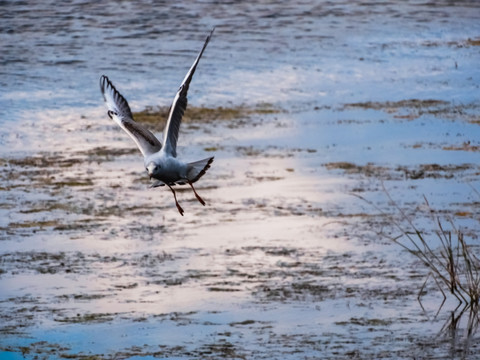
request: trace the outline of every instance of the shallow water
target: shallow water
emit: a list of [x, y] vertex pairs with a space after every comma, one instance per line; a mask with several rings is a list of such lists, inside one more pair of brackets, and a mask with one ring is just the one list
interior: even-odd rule
[[[478, 256], [480, 116], [478, 97], [480, 46], [480, 9], [475, 1], [425, 3], [420, 1], [394, 2], [301, 1], [294, 6], [282, 1], [181, 3], [72, 1], [59, 3], [21, 1], [0, 3], [1, 18], [0, 157], [0, 359], [43, 358], [238, 358], [294, 359], [303, 358], [475, 358], [480, 346], [478, 333], [468, 336], [468, 316], [461, 316], [451, 296], [437, 314], [443, 297], [431, 278], [427, 283], [420, 305], [416, 298], [429, 270], [386, 237], [400, 234], [391, 218], [405, 228], [409, 227], [383, 190], [384, 186], [398, 205], [435, 244], [435, 225], [423, 195], [446, 227], [458, 226]], [[204, 209], [188, 190], [179, 191], [179, 200], [186, 211], [184, 218], [177, 213], [170, 193], [164, 189], [149, 190], [140, 155], [131, 140], [107, 118], [98, 87], [99, 75], [107, 74], [137, 112], [148, 106], [167, 106], [211, 27], [217, 28], [192, 81], [188, 102], [197, 106], [251, 109], [233, 118], [184, 123], [179, 142], [179, 155], [188, 161], [215, 154], [213, 166], [196, 187], [208, 203]], [[355, 194], [372, 201], [376, 208], [358, 198]]]

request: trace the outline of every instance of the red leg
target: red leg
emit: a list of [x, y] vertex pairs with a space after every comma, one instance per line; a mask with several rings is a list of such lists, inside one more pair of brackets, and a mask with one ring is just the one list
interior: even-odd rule
[[205, 201], [199, 196], [194, 188], [193, 184], [189, 181], [188, 182], [192, 189], [197, 199], [201, 204], [205, 206]]
[[176, 194], [174, 190], [171, 186], [167, 184], [167, 185], [170, 189], [172, 192], [174, 196], [176, 206], [180, 214], [183, 216], [184, 211], [180, 205], [179, 204], [177, 200]]

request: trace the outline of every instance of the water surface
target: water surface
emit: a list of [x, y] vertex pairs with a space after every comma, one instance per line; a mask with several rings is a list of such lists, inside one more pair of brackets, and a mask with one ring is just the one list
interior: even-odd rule
[[[479, 110], [480, 10], [475, 1], [447, 2], [306, 1], [292, 3], [279, 1], [235, 2], [97, 2], [89, 1], [43, 2], [0, 2], [0, 64], [0, 178], [0, 355], [8, 359], [33, 358], [242, 358], [288, 359], [309, 358], [430, 358], [475, 357], [479, 350], [479, 335], [467, 336], [468, 316], [460, 317], [451, 297], [437, 314], [443, 296], [433, 280], [427, 282], [420, 306], [416, 298], [429, 270], [387, 238], [400, 234], [391, 219], [409, 228], [382, 188], [386, 188], [398, 205], [435, 242], [435, 224], [423, 196], [448, 229], [457, 225], [478, 255], [479, 201]], [[189, 92], [190, 109], [223, 107], [226, 113], [235, 110], [238, 116], [195, 120], [182, 126], [178, 155], [189, 161], [215, 154], [215, 163], [196, 188], [208, 204], [203, 208], [188, 190], [179, 191], [179, 200], [186, 211], [184, 218], [177, 213], [171, 194], [164, 189], [149, 189], [141, 158], [132, 141], [106, 115], [98, 85], [100, 75], [107, 74], [137, 113], [149, 106], [168, 106], [211, 27], [216, 31], [198, 67]], [[351, 194], [361, 195], [374, 203], [377, 209]]]

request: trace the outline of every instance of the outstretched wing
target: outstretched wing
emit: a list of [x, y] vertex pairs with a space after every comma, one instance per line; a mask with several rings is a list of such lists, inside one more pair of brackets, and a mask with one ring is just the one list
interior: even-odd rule
[[159, 140], [147, 129], [134, 121], [130, 108], [126, 100], [116, 89], [107, 77], [103, 75], [100, 79], [100, 88], [108, 109], [108, 116], [112, 119], [133, 139], [144, 156], [152, 154], [159, 151], [162, 146]]
[[173, 101], [167, 122], [164, 132], [164, 136], [163, 140], [165, 148], [164, 149], [166, 153], [176, 158], [176, 148], [178, 137], [181, 121], [187, 106], [187, 94], [189, 86], [198, 63], [215, 29], [212, 30], [206, 39], [202, 49], [185, 77]]

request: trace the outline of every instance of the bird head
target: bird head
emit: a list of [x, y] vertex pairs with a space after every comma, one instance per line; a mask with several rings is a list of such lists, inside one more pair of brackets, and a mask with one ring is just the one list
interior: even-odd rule
[[155, 162], [151, 162], [147, 165], [146, 169], [149, 175], [150, 179], [154, 177], [156, 177], [159, 172], [161, 168], [161, 166], [157, 164], [153, 163]]

